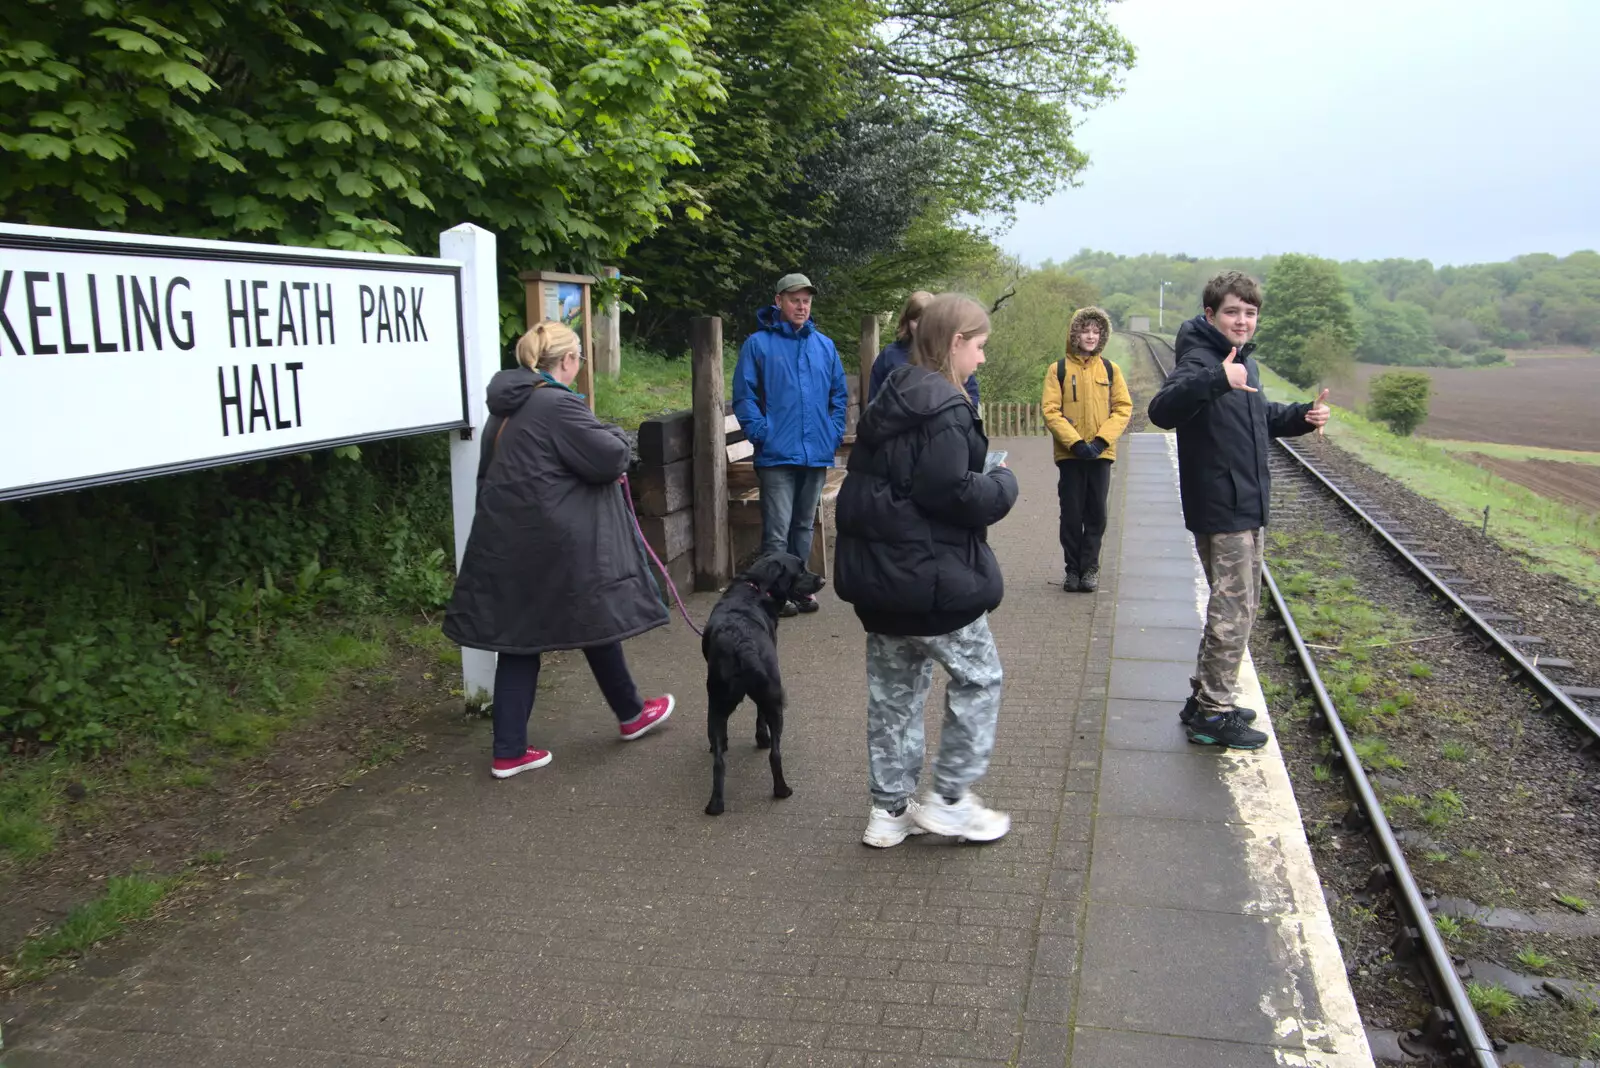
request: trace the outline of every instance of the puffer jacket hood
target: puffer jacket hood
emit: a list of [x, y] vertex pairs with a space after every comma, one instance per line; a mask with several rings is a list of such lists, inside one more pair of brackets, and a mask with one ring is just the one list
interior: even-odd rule
[[970, 403], [966, 395], [941, 374], [918, 365], [906, 364], [892, 371], [857, 426], [857, 442], [876, 445], [909, 432], [926, 423], [947, 409]]
[[[1080, 309], [1075, 312], [1070, 322], [1066, 344], [1068, 353], [1077, 355], [1083, 358], [1093, 357], [1103, 352], [1112, 333], [1112, 327], [1108, 313], [1099, 307], [1089, 306]], [[1096, 323], [1101, 331], [1098, 345], [1092, 351], [1085, 353], [1075, 353], [1072, 347], [1072, 340], [1077, 334], [1080, 326], [1090, 322]]]
[[498, 372], [492, 377], [486, 391], [487, 406], [491, 415], [509, 416], [522, 408], [535, 390], [547, 384], [546, 380], [536, 373], [525, 368], [520, 367]]

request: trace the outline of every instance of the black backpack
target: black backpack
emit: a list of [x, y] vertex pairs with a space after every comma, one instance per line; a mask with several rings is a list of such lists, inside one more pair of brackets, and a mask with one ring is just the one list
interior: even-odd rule
[[[1110, 391], [1110, 386], [1115, 380], [1116, 373], [1114, 364], [1102, 354], [1100, 358], [1106, 368], [1108, 376], [1108, 396]], [[1065, 357], [1056, 362], [1058, 388], [1064, 392], [1064, 383], [1066, 375], [1065, 366]]]

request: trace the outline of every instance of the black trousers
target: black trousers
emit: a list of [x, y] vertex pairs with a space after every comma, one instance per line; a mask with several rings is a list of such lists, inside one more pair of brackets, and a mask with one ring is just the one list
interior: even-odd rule
[[[542, 660], [538, 654], [516, 654], [500, 653], [497, 658], [492, 711], [493, 725], [493, 756], [498, 759], [520, 758], [528, 747], [528, 722], [535, 698]], [[643, 704], [627, 666], [620, 642], [586, 648], [583, 652], [602, 693], [620, 723], [639, 715]]]
[[1060, 507], [1060, 538], [1066, 570], [1081, 574], [1085, 571], [1098, 568], [1102, 542], [1107, 522], [1107, 501], [1110, 484], [1112, 461], [1104, 459], [1082, 460], [1073, 458], [1058, 461], [1058, 495]]

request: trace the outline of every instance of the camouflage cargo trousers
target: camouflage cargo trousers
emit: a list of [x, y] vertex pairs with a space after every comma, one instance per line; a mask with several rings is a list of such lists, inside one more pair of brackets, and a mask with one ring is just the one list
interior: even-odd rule
[[1263, 530], [1258, 529], [1214, 534], [1195, 534], [1195, 543], [1210, 589], [1205, 624], [1191, 683], [1204, 715], [1214, 715], [1234, 704], [1237, 679], [1259, 604], [1263, 555]]
[[994, 741], [1002, 688], [1002, 668], [986, 614], [956, 632], [926, 638], [867, 634], [869, 784], [874, 805], [894, 810], [915, 794], [925, 757], [924, 706], [932, 681], [933, 664], [938, 663], [948, 671], [944, 716], [934, 774], [934, 787], [941, 796], [956, 797], [986, 772]]

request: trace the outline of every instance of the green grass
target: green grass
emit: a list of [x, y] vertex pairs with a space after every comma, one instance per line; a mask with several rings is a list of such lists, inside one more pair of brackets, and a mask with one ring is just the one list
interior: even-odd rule
[[338, 673], [380, 666], [393, 655], [387, 635], [396, 625], [384, 620], [367, 620], [355, 628], [348, 619], [338, 627], [307, 625], [282, 631], [232, 701], [198, 707], [192, 733], [181, 743], [164, 743], [151, 739], [125, 739], [109, 758], [87, 759], [62, 755], [57, 751], [30, 757], [0, 755], [0, 859], [22, 864], [50, 853], [59, 828], [69, 817], [79, 825], [91, 825], [113, 801], [173, 789], [200, 789], [212, 785], [218, 768], [261, 752], [283, 732], [316, 713], [327, 684]]
[[[670, 412], [692, 408], [692, 367], [687, 351], [671, 357], [631, 343], [623, 343], [620, 375], [613, 377], [597, 375], [595, 381], [595, 408], [598, 418], [634, 430], [645, 420]], [[737, 345], [724, 345], [724, 380], [726, 393], [731, 395], [732, 375], [737, 356]]]
[[1579, 450], [1567, 450], [1547, 447], [1527, 446], [1488, 442], [1427, 438], [1428, 442], [1450, 452], [1476, 453], [1497, 458], [1519, 461], [1540, 459], [1557, 462], [1600, 465], [1600, 452]]
[[7, 985], [35, 981], [73, 959], [81, 957], [96, 944], [120, 933], [126, 925], [148, 917], [157, 905], [176, 884], [175, 879], [153, 879], [140, 876], [110, 877], [102, 895], [73, 909], [60, 925], [26, 939], [4, 969]]
[[1555, 895], [1555, 900], [1568, 908], [1580, 913], [1587, 913], [1591, 904], [1587, 899], [1577, 895], [1563, 893]]
[[1497, 984], [1472, 981], [1468, 983], [1467, 992], [1474, 1009], [1482, 1016], [1490, 1018], [1498, 1018], [1517, 1011], [1521, 1001], [1508, 990]]
[[[1490, 507], [1489, 535], [1506, 547], [1529, 554], [1539, 567], [1561, 574], [1587, 590], [1600, 590], [1600, 515], [1553, 501], [1452, 455], [1452, 448], [1469, 446], [1482, 452], [1479, 443], [1457, 443], [1449, 447], [1420, 438], [1401, 438], [1353, 411], [1336, 406], [1327, 434], [1329, 440], [1374, 468], [1393, 477], [1472, 527], [1482, 527], [1484, 506]], [[1311, 400], [1313, 393], [1295, 387], [1263, 366], [1261, 370], [1262, 384], [1270, 398], [1283, 402]]]
[[1516, 960], [1524, 966], [1536, 971], [1541, 971], [1548, 967], [1554, 962], [1552, 958], [1541, 953], [1532, 946], [1525, 946], [1516, 954]]

